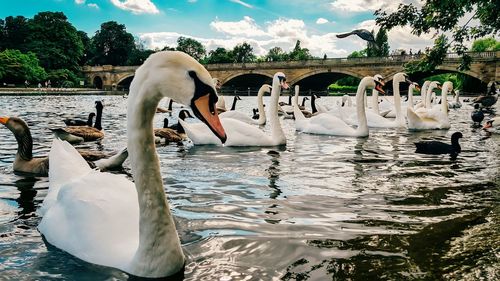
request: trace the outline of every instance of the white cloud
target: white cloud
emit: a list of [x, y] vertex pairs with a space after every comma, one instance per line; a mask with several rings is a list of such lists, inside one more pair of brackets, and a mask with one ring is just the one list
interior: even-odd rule
[[323, 18], [318, 18], [316, 22], [316, 24], [321, 24], [319, 25], [324, 24], [325, 24], [329, 22], [327, 19]]
[[99, 6], [97, 4], [93, 3], [90, 3], [86, 5], [91, 8], [99, 9]]
[[75, 0], [75, 3], [79, 5], [84, 4], [86, 0]]
[[210, 23], [210, 27], [214, 30], [218, 32], [224, 33], [228, 35], [235, 35], [250, 36], [248, 37], [255, 36], [263, 36], [267, 35], [255, 22], [251, 17], [245, 16], [242, 21], [234, 22], [224, 22], [217, 19]]
[[253, 6], [240, 0], [230, 0], [231, 2], [239, 4], [248, 8], [253, 8]]
[[350, 12], [354, 13], [359, 12], [365, 12], [374, 11], [378, 9], [381, 9], [385, 11], [390, 12], [396, 11], [400, 3], [412, 3], [418, 6], [422, 5], [419, 0], [405, 0], [401, 1], [389, 0], [335, 0], [330, 3], [330, 9], [334, 12], [342, 13], [345, 12]]
[[110, 0], [112, 4], [121, 9], [124, 10], [132, 12], [134, 14], [155, 14], [159, 13], [159, 11], [155, 5], [149, 0]]
[[189, 0], [186, 2], [191, 3], [195, 3], [198, 1], [196, 0]]
[[146, 33], [140, 34], [140, 39], [144, 41], [147, 47], [160, 49], [166, 46], [175, 47], [177, 38], [181, 36], [192, 38], [200, 42], [206, 47], [208, 51], [221, 47], [228, 49], [232, 49], [238, 44], [246, 42], [252, 46], [255, 54], [259, 56], [265, 55], [271, 47], [280, 47], [287, 52], [292, 50], [297, 40], [301, 40], [301, 47], [309, 49], [312, 55], [322, 58], [325, 53], [330, 57], [346, 57], [349, 53], [345, 48], [337, 48], [336, 43], [340, 40], [335, 37], [335, 33], [330, 33], [319, 35], [308, 35], [305, 23], [301, 20], [293, 19], [278, 19], [274, 21], [266, 23], [265, 27], [259, 27], [251, 17], [244, 17], [243, 20], [236, 22], [224, 22], [217, 19], [210, 24], [211, 28], [225, 36], [224, 38], [207, 38], [193, 37], [189, 35], [172, 32]]

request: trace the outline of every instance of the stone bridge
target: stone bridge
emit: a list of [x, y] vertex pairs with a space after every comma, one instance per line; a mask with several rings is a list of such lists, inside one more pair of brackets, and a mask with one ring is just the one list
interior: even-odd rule
[[[345, 76], [351, 76], [361, 78], [368, 75], [382, 74], [388, 82], [395, 73], [402, 71], [405, 63], [420, 58], [416, 55], [397, 56], [370, 58], [343, 58], [321, 59], [302, 61], [291, 61], [269, 62], [210, 64], [205, 66], [212, 76], [218, 78], [222, 84], [222, 91], [250, 90], [254, 91], [264, 83], [270, 83], [274, 73], [279, 71], [284, 72], [290, 85], [299, 83], [303, 90], [325, 90], [328, 85]], [[433, 73], [414, 73], [411, 78], [416, 80], [440, 73], [460, 72], [475, 78], [484, 83], [491, 81], [500, 81], [500, 51], [497, 52], [481, 52], [469, 53], [473, 59], [470, 70], [462, 72], [458, 70], [460, 59], [456, 54], [448, 54], [442, 65]], [[117, 66], [106, 65], [102, 66], [84, 66], [84, 72], [90, 84], [97, 88], [108, 89], [127, 89], [133, 78], [137, 66]]]

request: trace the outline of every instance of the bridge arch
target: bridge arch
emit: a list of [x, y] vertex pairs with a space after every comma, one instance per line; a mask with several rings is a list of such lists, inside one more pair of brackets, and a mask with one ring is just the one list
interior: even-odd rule
[[92, 83], [93, 87], [99, 89], [103, 89], [103, 79], [99, 76], [97, 75], [92, 78]]
[[255, 92], [262, 84], [272, 84], [272, 75], [268, 73], [261, 71], [253, 71], [251, 72], [241, 72], [233, 74], [222, 80], [221, 84], [223, 91], [244, 90], [250, 89]]
[[130, 74], [122, 77], [116, 84], [117, 91], [118, 90], [128, 90], [132, 81], [135, 76], [135, 72], [134, 74]]
[[363, 75], [355, 72], [344, 70], [314, 70], [292, 78], [289, 82], [290, 85], [299, 84], [302, 90], [309, 91], [307, 90], [322, 91], [326, 90], [329, 85], [342, 78], [348, 76], [359, 78], [363, 78]]

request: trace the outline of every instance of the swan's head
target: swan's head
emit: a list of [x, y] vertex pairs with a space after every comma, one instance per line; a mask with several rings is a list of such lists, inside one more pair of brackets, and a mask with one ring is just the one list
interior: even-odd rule
[[448, 91], [447, 93], [451, 91], [453, 91], [453, 83], [450, 81], [446, 81], [445, 83], [444, 81], [442, 88], [440, 89]]
[[394, 83], [400, 83], [405, 82], [410, 84], [413, 82], [409, 80], [409, 77], [406, 73], [400, 72], [396, 74], [395, 73], [393, 80], [394, 78]]
[[267, 84], [263, 84], [259, 89], [259, 91], [263, 91], [263, 93], [270, 93], [272, 89], [272, 86], [271, 86]]
[[285, 74], [281, 72], [277, 72], [276, 74], [275, 72], [273, 79], [278, 79], [282, 89], [289, 89], [289, 85], [286, 82], [286, 76]]
[[205, 123], [218, 138], [224, 143], [226, 139], [226, 134], [220, 122], [215, 105], [218, 99], [212, 78], [209, 73], [203, 66], [190, 56], [185, 53], [177, 51], [165, 51], [152, 54], [137, 70], [133, 81], [130, 88], [130, 92], [139, 93], [142, 95], [148, 95], [157, 102], [164, 97], [169, 97], [179, 103], [190, 106], [195, 116]]
[[437, 89], [442, 89], [441, 83], [437, 81], [432, 81], [433, 82], [430, 82], [429, 87], [430, 89], [439, 88]]
[[421, 89], [418, 83], [414, 82], [413, 81], [410, 85], [411, 88], [412, 86], [412, 88], [417, 90], [418, 91], [422, 90]]
[[366, 77], [362, 79], [366, 81], [365, 82], [367, 87], [372, 87], [377, 91], [383, 94], [385, 94], [385, 90], [383, 90], [384, 83], [383, 80], [382, 76], [378, 75], [380, 76], [376, 78], [375, 76], [373, 77]]
[[379, 74], [377, 74], [372, 77], [377, 81], [378, 81], [384, 86], [385, 84], [383, 76]]

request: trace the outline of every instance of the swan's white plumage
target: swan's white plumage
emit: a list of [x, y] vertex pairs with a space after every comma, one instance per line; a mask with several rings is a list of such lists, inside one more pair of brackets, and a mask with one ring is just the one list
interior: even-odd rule
[[43, 203], [43, 218], [38, 228], [49, 243], [85, 261], [126, 270], [138, 246], [139, 228], [139, 210], [137, 194], [134, 184], [123, 176], [92, 170], [75, 149], [68, 143], [55, 138], [49, 156], [50, 165], [49, 176], [49, 192]]
[[[209, 101], [216, 95], [211, 76], [205, 68], [185, 53], [168, 51], [154, 53], [136, 71], [134, 79], [131, 84], [127, 108], [127, 146], [134, 183], [123, 176], [99, 172], [90, 169], [73, 147], [56, 139], [50, 152], [49, 191], [41, 209], [43, 216], [39, 229], [49, 243], [87, 262], [117, 268], [136, 276], [152, 278], [168, 277], [182, 270], [185, 260], [178, 235], [165, 193], [159, 162], [154, 143], [153, 120], [156, 108], [163, 97], [169, 97], [187, 106], [194, 103], [200, 114], [222, 139], [226, 136], [216, 114], [210, 112]], [[196, 96], [203, 89], [204, 96]]]

